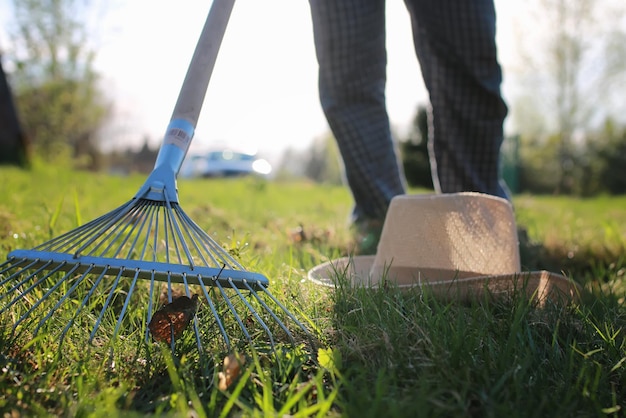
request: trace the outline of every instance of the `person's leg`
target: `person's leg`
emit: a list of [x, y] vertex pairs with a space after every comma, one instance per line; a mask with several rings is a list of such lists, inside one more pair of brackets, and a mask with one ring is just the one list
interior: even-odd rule
[[355, 201], [353, 222], [357, 223], [372, 220], [383, 221], [390, 201], [394, 196], [405, 193], [404, 183], [391, 135], [385, 100], [386, 68], [385, 27], [385, 0], [310, 0], [316, 50], [319, 67], [319, 90], [321, 104], [342, 156], [347, 181]]
[[502, 79], [495, 43], [496, 19], [493, 0], [405, 0], [412, 20], [415, 47], [431, 102], [431, 131], [430, 146], [433, 181], [438, 192], [448, 193], [466, 191], [476, 191], [504, 197], [508, 197], [505, 189], [499, 180], [499, 164], [500, 148], [503, 138], [503, 122], [508, 110], [499, 92]]

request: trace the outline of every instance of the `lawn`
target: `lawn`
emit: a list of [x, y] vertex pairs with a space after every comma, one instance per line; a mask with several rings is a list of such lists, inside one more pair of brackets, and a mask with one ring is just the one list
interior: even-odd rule
[[[551, 305], [540, 308], [523, 296], [486, 303], [458, 304], [440, 301], [428, 294], [387, 287], [372, 291], [342, 284], [334, 291], [317, 287], [305, 279], [307, 270], [320, 262], [349, 253], [351, 238], [346, 224], [352, 201], [347, 188], [303, 182], [267, 182], [254, 179], [180, 180], [180, 204], [187, 214], [251, 271], [260, 272], [270, 279], [270, 292], [306, 324], [315, 338], [297, 335], [295, 345], [278, 333], [277, 349], [269, 351], [242, 341], [227, 349], [218, 340], [205, 306], [196, 314], [204, 345], [200, 354], [192, 332], [186, 332], [172, 347], [145, 339], [145, 311], [150, 300], [144, 280], [139, 283], [118, 338], [110, 339], [115, 325], [115, 314], [105, 314], [99, 338], [89, 343], [89, 331], [76, 324], [59, 347], [57, 335], [79, 304], [72, 300], [54, 313], [34, 339], [31, 327], [24, 327], [18, 336], [12, 333], [12, 325], [25, 309], [18, 304], [8, 308], [10, 282], [0, 286], [0, 413], [4, 416], [194, 416], [501, 417], [623, 416], [626, 405], [626, 310], [624, 297], [626, 290], [626, 197], [602, 197], [587, 199], [545, 196], [516, 196], [514, 202], [519, 228], [525, 231], [522, 246], [523, 266], [563, 272], [581, 284], [585, 290], [580, 302], [571, 306]], [[13, 249], [28, 249], [110, 211], [132, 198], [145, 179], [141, 176], [118, 177], [41, 167], [29, 172], [0, 167], [0, 263]], [[235, 352], [244, 360], [237, 370], [224, 368], [224, 359]], [[95, 294], [88, 309], [97, 309], [109, 295], [104, 290]], [[245, 317], [254, 342], [263, 338], [263, 330]], [[28, 302], [33, 305], [52, 285], [34, 290]], [[220, 372], [233, 375], [226, 388], [219, 386]], [[118, 312], [121, 304], [112, 303], [110, 310]], [[119, 290], [121, 301], [128, 286]], [[85, 325], [94, 319], [85, 315]]]

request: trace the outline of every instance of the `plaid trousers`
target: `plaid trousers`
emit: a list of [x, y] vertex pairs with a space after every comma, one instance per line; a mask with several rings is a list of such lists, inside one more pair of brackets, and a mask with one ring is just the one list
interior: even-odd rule
[[[473, 191], [508, 197], [499, 179], [499, 157], [507, 108], [500, 92], [502, 78], [495, 42], [496, 20], [493, 0], [404, 0], [411, 17], [415, 49], [430, 99], [429, 148], [434, 185], [438, 193]], [[353, 221], [368, 219], [384, 219], [391, 198], [406, 191], [405, 180], [391, 134], [385, 99], [386, 67], [385, 0], [310, 0], [316, 52], [319, 68], [319, 94], [322, 107], [343, 159], [346, 178], [355, 200]]]

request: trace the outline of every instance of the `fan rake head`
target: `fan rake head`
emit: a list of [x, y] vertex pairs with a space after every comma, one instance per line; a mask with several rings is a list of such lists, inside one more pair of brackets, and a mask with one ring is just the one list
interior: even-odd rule
[[[48, 341], [53, 335], [60, 348], [67, 337], [87, 337], [90, 342], [101, 344], [101, 334], [112, 335], [111, 341], [136, 335], [139, 341], [152, 339], [169, 342], [174, 350], [175, 342], [191, 322], [199, 353], [221, 340], [228, 351], [241, 344], [270, 347], [285, 340], [296, 342], [308, 334], [305, 326], [267, 290], [269, 282], [263, 275], [246, 271], [229, 252], [220, 246], [185, 214], [178, 204], [176, 177], [191, 143], [220, 45], [235, 0], [214, 0], [192, 57], [152, 172], [132, 200], [109, 213], [33, 249], [12, 251], [0, 269], [0, 343], [9, 338], [24, 341], [39, 334]], [[165, 300], [158, 303], [158, 297], [163, 295]], [[177, 292], [183, 299], [176, 299]]]
[[229, 252], [217, 243], [186, 215], [178, 204], [167, 199], [161, 200], [135, 198], [107, 214], [30, 250], [15, 250], [8, 255], [8, 260], [0, 266], [0, 315], [4, 324], [12, 327], [11, 334], [15, 337], [24, 334], [32, 338], [45, 329], [48, 334], [53, 329], [61, 346], [71, 328], [88, 329], [90, 344], [106, 328], [113, 328], [111, 341], [121, 334], [140, 334], [145, 341], [155, 340], [169, 342], [171, 346], [191, 321], [198, 350], [202, 352], [204, 342], [214, 345], [217, 337], [221, 337], [222, 347], [229, 351], [233, 345], [257, 343], [272, 347], [278, 342], [288, 341], [294, 343], [310, 335], [304, 325], [280, 302], [267, 289], [269, 282], [265, 276], [245, 270]]

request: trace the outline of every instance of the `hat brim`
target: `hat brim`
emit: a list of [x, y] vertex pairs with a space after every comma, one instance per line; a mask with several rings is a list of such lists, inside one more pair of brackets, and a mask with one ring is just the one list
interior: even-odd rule
[[[413, 269], [410, 277], [404, 272], [396, 278], [393, 274], [393, 267], [389, 266], [388, 272], [390, 277], [394, 277], [393, 283], [400, 289], [416, 288], [427, 289], [433, 296], [449, 301], [453, 300], [464, 301], [481, 298], [487, 295], [496, 297], [510, 295], [515, 293], [524, 292], [528, 297], [535, 298], [542, 303], [547, 300], [571, 302], [578, 299], [580, 295], [580, 287], [577, 283], [563, 275], [543, 270], [499, 275], [483, 275], [479, 273], [438, 269]], [[357, 286], [375, 288], [380, 285], [380, 278], [372, 277], [371, 272], [376, 256], [354, 256], [340, 258], [323, 263], [311, 269], [307, 276], [310, 281], [319, 285], [330, 287], [336, 287], [340, 279], [345, 277], [348, 283]]]

